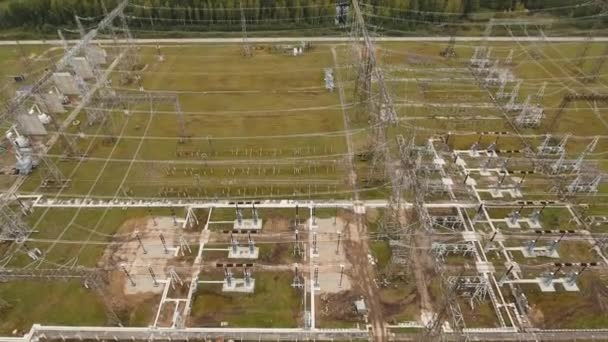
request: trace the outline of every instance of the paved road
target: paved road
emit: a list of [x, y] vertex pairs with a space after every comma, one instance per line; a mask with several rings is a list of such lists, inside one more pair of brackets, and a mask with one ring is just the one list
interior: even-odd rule
[[[151, 39], [135, 39], [136, 44], [186, 44], [209, 43], [242, 43], [242, 38], [236, 37], [234, 38], [173, 38]], [[493, 36], [487, 38], [486, 41], [497, 42], [509, 42], [513, 41], [522, 42], [583, 42], [589, 38], [583, 36], [555, 37], [540, 37], [521, 36], [523, 37], [501, 36], [499, 37]], [[309, 41], [316, 42], [346, 42], [350, 40], [350, 37], [252, 37], [248, 39], [252, 43], [268, 43]], [[447, 36], [419, 37], [381, 37], [375, 38], [376, 41], [387, 42], [447, 42], [451, 39]], [[62, 45], [61, 40], [21, 40], [18, 44], [25, 45], [39, 45], [43, 44], [56, 45]], [[456, 41], [474, 42], [484, 40], [483, 37], [464, 37], [456, 37]], [[595, 37], [591, 39], [596, 42], [608, 42], [608, 37]], [[5, 45], [16, 45], [17, 41], [6, 40], [8, 41], [0, 41], [0, 46]], [[110, 44], [113, 40], [95, 40], [94, 43]], [[78, 40], [70, 40], [69, 43], [74, 43]]]

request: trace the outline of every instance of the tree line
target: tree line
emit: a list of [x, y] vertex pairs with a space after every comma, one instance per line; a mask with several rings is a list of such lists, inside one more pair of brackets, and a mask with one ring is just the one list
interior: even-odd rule
[[[240, 30], [241, 14], [240, 7], [242, 7], [250, 31], [287, 27], [295, 28], [308, 26], [312, 27], [324, 25], [331, 26], [336, 20], [336, 4], [341, 0], [241, 0], [148, 0], [132, 0], [126, 12], [131, 27], [153, 30], [181, 30], [185, 31], [232, 30]], [[599, 13], [600, 9], [592, 5], [575, 7], [576, 4], [586, 2], [585, 0], [366, 0], [361, 2], [363, 10], [369, 14], [370, 22], [380, 26], [408, 31], [433, 27], [429, 23], [450, 23], [486, 19], [490, 16], [507, 16], [512, 15], [523, 16], [539, 14], [566, 17], [587, 17]], [[59, 28], [75, 28], [74, 15], [99, 20], [103, 14], [104, 3], [110, 11], [120, 0], [0, 0], [0, 29], [19, 29], [44, 33], [53, 33]], [[583, 21], [572, 20], [573, 25], [583, 25]]]

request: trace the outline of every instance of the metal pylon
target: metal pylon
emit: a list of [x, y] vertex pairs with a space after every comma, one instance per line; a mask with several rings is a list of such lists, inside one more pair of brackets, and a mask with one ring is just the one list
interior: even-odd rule
[[247, 33], [247, 22], [245, 14], [242, 3], [242, 0], [239, 3], [240, 16], [242, 32], [242, 43], [243, 55], [246, 57], [252, 57], [253, 55], [251, 45], [250, 45]]

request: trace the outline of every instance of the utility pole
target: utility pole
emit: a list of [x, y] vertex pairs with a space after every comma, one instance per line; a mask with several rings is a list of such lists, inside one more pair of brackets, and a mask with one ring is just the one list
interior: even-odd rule
[[43, 176], [42, 180], [41, 187], [46, 187], [63, 188], [69, 185], [70, 180], [65, 177], [61, 171], [56, 165], [49, 157], [45, 155], [41, 155], [39, 159], [44, 165], [43, 172]]
[[24, 69], [24, 71], [27, 76], [26, 78], [32, 75], [32, 69], [31, 64], [28, 57], [19, 41], [17, 40], [16, 42], [18, 51], [20, 55], [20, 60]]
[[455, 49], [456, 33], [456, 27], [458, 26], [453, 26], [449, 29], [450, 33], [450, 39], [445, 49], [440, 52], [440, 56], [441, 56], [448, 60], [457, 56], [456, 53]]
[[[585, 63], [585, 59], [587, 56], [593, 42], [593, 32], [602, 26], [602, 18], [604, 14], [608, 11], [608, 2], [605, 0], [592, 0], [592, 5], [599, 8], [601, 12], [597, 15], [598, 19], [592, 26], [585, 40], [584, 39], [583, 47], [579, 49], [576, 58], [575, 64], [577, 68], [581, 68]], [[590, 77], [596, 77], [594, 73], [589, 73]], [[600, 58], [605, 60], [605, 57]], [[601, 64], [605, 63], [602, 60]]]
[[583, 79], [584, 82], [587, 83], [593, 82], [597, 80], [599, 73], [600, 73], [603, 66], [608, 58], [608, 44], [607, 42], [603, 49], [599, 58], [592, 67], [590, 72]]
[[242, 37], [242, 43], [243, 55], [246, 57], [251, 57], [253, 56], [252, 49], [249, 42], [247, 32], [247, 22], [244, 10], [242, 3], [242, 0], [240, 0], [239, 3], [240, 15], [241, 19]]
[[[368, 171], [368, 182], [377, 177], [379, 170], [384, 169], [381, 173], [386, 177], [390, 177], [393, 182], [393, 186], [396, 185], [393, 178], [394, 172], [392, 165], [388, 161], [390, 154], [386, 138], [388, 126], [397, 124], [397, 117], [391, 96], [385, 83], [384, 75], [377, 67], [377, 59], [375, 53], [375, 48], [366, 26], [363, 14], [357, 1], [353, 1], [354, 17], [352, 23], [351, 34], [350, 38], [357, 56], [358, 70], [355, 86], [355, 92], [360, 104], [365, 104], [371, 114], [370, 123], [373, 129], [370, 167]], [[377, 89], [373, 97], [371, 84], [372, 76], [376, 81]]]

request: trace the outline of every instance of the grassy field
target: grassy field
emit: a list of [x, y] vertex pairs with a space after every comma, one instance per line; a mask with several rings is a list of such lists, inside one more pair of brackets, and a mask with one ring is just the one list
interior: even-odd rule
[[[189, 138], [185, 144], [179, 144], [177, 118], [171, 105], [148, 106], [142, 105], [129, 108], [106, 108], [114, 125], [111, 133], [97, 125], [70, 129], [80, 149], [89, 157], [83, 160], [58, 161], [62, 151], [58, 146], [51, 151], [60, 169], [72, 182], [70, 187], [61, 191], [39, 188], [41, 176], [37, 171], [21, 189], [22, 193], [41, 192], [59, 196], [99, 196], [228, 198], [337, 198], [352, 197], [346, 181], [346, 139], [338, 91], [328, 93], [323, 86], [323, 68], [334, 67], [337, 79], [344, 86], [354, 153], [363, 157], [369, 152], [370, 137], [367, 118], [360, 113], [354, 95], [354, 72], [349, 66], [350, 51], [344, 47], [319, 44], [302, 56], [296, 58], [271, 52], [266, 46], [259, 46], [253, 58], [242, 58], [239, 45], [196, 45], [161, 47], [164, 62], [158, 61], [156, 47], [144, 46], [140, 51], [143, 68], [141, 85], [145, 90], [178, 92]], [[415, 128], [418, 143], [435, 134], [458, 132], [451, 140], [452, 148], [468, 148], [479, 136], [478, 132], [497, 131], [515, 133], [506, 118], [512, 121], [516, 113], [505, 114], [495, 108], [472, 108], [462, 111], [446, 107], [414, 106], [410, 103], [454, 103], [491, 105], [487, 92], [479, 88], [466, 68], [474, 43], [457, 42], [457, 57], [448, 61], [438, 56], [445, 43], [383, 43], [378, 50], [401, 121], [389, 131], [389, 145], [394, 145], [393, 137], [398, 134], [410, 135]], [[579, 92], [601, 91], [607, 79], [602, 75], [597, 82], [584, 84], [576, 79], [582, 71], [567, 59], [575, 56], [580, 43], [563, 43], [528, 45], [521, 43], [504, 44], [492, 43], [494, 57], [503, 59], [513, 50], [513, 73], [524, 80], [518, 98], [519, 102], [537, 92], [544, 81], [548, 83], [542, 103], [549, 123], [567, 89]], [[576, 102], [570, 105], [557, 123], [555, 133], [574, 133], [568, 144], [568, 156], [574, 158], [590, 141], [589, 136], [608, 134], [603, 111], [595, 114], [589, 104]], [[355, 157], [359, 177], [357, 186], [364, 198], [386, 197], [385, 182], [369, 170], [369, 161]], [[519, 149], [540, 144], [542, 137], [527, 136], [523, 141], [515, 136], [501, 138], [499, 149]], [[18, 68], [17, 51], [12, 48], [0, 49], [7, 56], [0, 74]], [[581, 69], [590, 69], [601, 51], [600, 45], [594, 45]], [[114, 72], [113, 83], [119, 89], [137, 90], [139, 85], [120, 85], [120, 69]], [[101, 144], [105, 134], [113, 134], [119, 137], [115, 144]], [[526, 129], [518, 131], [524, 134], [543, 134], [546, 126], [536, 130]], [[608, 147], [607, 139], [600, 139], [596, 152]], [[531, 50], [537, 51], [538, 60], [529, 56]], [[444, 74], [457, 79], [440, 81]], [[459, 118], [464, 120], [445, 120], [438, 116]], [[332, 48], [336, 50], [336, 66], [332, 57]], [[489, 144], [491, 137], [482, 139], [482, 144]], [[541, 180], [533, 189], [543, 189]], [[28, 48], [34, 53], [45, 48]], [[86, 122], [84, 112], [79, 119]]]
[[[107, 131], [99, 125], [70, 126], [70, 135], [87, 157], [65, 160], [58, 145], [51, 150], [51, 158], [72, 184], [63, 190], [40, 188], [43, 170], [36, 170], [20, 189], [21, 194], [44, 193], [50, 197], [163, 198], [241, 199], [294, 198], [352, 198], [348, 181], [347, 142], [339, 92], [324, 90], [323, 69], [331, 66], [346, 95], [344, 100], [355, 157], [358, 189], [362, 198], [386, 198], [389, 193], [382, 172], [372, 172], [367, 155], [370, 149], [369, 119], [354, 93], [355, 74], [349, 66], [352, 51], [348, 46], [319, 44], [299, 58], [272, 52], [266, 47], [258, 47], [253, 58], [243, 58], [238, 45], [208, 45], [162, 46], [163, 61], [158, 61], [156, 47], [141, 46], [141, 87], [148, 91], [178, 92], [188, 137], [185, 143], [180, 143], [177, 118], [172, 105], [106, 108], [114, 129]], [[548, 84], [542, 102], [547, 116], [541, 128], [517, 130], [524, 138], [518, 137], [510, 122], [517, 113], [504, 113], [495, 107], [459, 109], [453, 103], [482, 105], [491, 103], [487, 91], [479, 87], [466, 67], [475, 45], [457, 41], [457, 57], [448, 61], [438, 56], [445, 43], [382, 43], [377, 50], [401, 121], [389, 130], [388, 146], [396, 158], [395, 135], [416, 133], [416, 143], [423, 144], [428, 138], [452, 132], [451, 148], [466, 149], [479, 138], [480, 132], [503, 131], [512, 135], [499, 138], [500, 149], [519, 149], [540, 144], [564, 94], [569, 91], [606, 93], [606, 65], [596, 83], [582, 83], [576, 78], [591, 69], [603, 47], [595, 44], [581, 68], [566, 59], [575, 57], [581, 43], [537, 44], [492, 44], [494, 56], [503, 59], [513, 50], [513, 73], [523, 81], [518, 101], [536, 93], [545, 80]], [[126, 219], [146, 216], [148, 210], [38, 209], [26, 219], [37, 230], [27, 247], [44, 250], [46, 262], [60, 265], [73, 262], [86, 266], [96, 265], [108, 241]], [[290, 286], [290, 275], [259, 272], [256, 296], [220, 294], [215, 284], [202, 286], [194, 303], [192, 321], [201, 325], [216, 325], [225, 320], [232, 326], [296, 327], [301, 320], [300, 299]], [[32, 321], [50, 323], [103, 324], [105, 319], [98, 298], [75, 284], [52, 284], [48, 293], [38, 284], [0, 284], [0, 298], [9, 303], [0, 309], [0, 330], [27, 328], [26, 312]], [[557, 123], [554, 133], [573, 133], [567, 147], [569, 159], [577, 156], [595, 135], [603, 136], [590, 158], [604, 172], [608, 166], [603, 155], [608, 148], [605, 105], [598, 102], [599, 112], [593, 112], [591, 103], [572, 103]], [[397, 302], [403, 305], [386, 316], [396, 321], [417, 319], [413, 290], [403, 284], [402, 289], [386, 288], [380, 292], [387, 302]], [[18, 86], [8, 77], [26, 70], [16, 47], [1, 47], [0, 52], [0, 77], [7, 82], [0, 93], [5, 99]], [[567, 210], [546, 210], [542, 219], [543, 229], [576, 229]], [[529, 177], [524, 189], [533, 198], [547, 198], [557, 179], [538, 175]], [[31, 68], [38, 71], [59, 53], [44, 46], [23, 46]], [[386, 241], [375, 241], [370, 246], [381, 272], [389, 262], [391, 251]], [[579, 262], [591, 257], [577, 244], [564, 244], [564, 252]], [[295, 216], [294, 210], [261, 210], [262, 219], [268, 215], [287, 221]], [[227, 221], [235, 219], [234, 209], [213, 210], [210, 221]], [[113, 72], [113, 84], [117, 89], [138, 91], [140, 84], [120, 84], [120, 69]], [[18, 268], [32, 262], [22, 249], [7, 265]], [[74, 301], [88, 304], [86, 313], [70, 311], [66, 306]], [[378, 231], [382, 213], [374, 213], [369, 221], [371, 233]], [[606, 185], [596, 198], [578, 197], [583, 202], [605, 203]], [[489, 209], [493, 218], [504, 218], [511, 209]], [[524, 154], [514, 154], [511, 163], [527, 166]], [[483, 314], [468, 319], [493, 323], [493, 317]], [[70, 297], [65, 308], [48, 297]], [[264, 245], [261, 254], [268, 259], [277, 251]], [[263, 307], [266, 314], [270, 303], [272, 312], [265, 315], [246, 314]], [[103, 144], [107, 134], [117, 135], [115, 144]], [[492, 134], [481, 139], [484, 147], [494, 140]], [[300, 220], [308, 219], [310, 212], [301, 209]], [[155, 214], [168, 216], [168, 209], [159, 209]], [[592, 212], [605, 213], [604, 207], [596, 207]], [[86, 113], [80, 113], [78, 120], [86, 122]], [[331, 215], [333, 209], [319, 214]], [[538, 59], [529, 57], [533, 50]], [[3, 182], [11, 176], [1, 175]], [[14, 246], [0, 248], [13, 251]]]
[[[80, 282], [14, 282], [9, 284], [5, 284], [0, 287], [0, 333], [4, 335], [10, 334], [16, 329], [23, 333], [27, 331], [33, 323], [38, 323], [64, 325], [103, 325], [107, 324], [102, 303], [93, 292], [84, 288]], [[40, 296], [41, 291], [45, 293], [44, 297]]]
[[535, 325], [542, 328], [552, 329], [564, 329], [581, 328], [590, 329], [604, 327], [607, 325], [606, 316], [600, 313], [606, 306], [605, 287], [595, 275], [582, 276], [578, 284], [582, 292], [565, 292], [558, 284], [556, 292], [550, 293], [544, 293], [539, 290], [538, 286], [525, 286], [525, 292], [531, 308], [530, 316]]
[[300, 295], [291, 285], [293, 277], [291, 273], [271, 272], [258, 272], [252, 276], [256, 282], [255, 294], [221, 293], [221, 285], [215, 284], [204, 284], [200, 285], [193, 304], [190, 322], [197, 326], [220, 326], [220, 322], [227, 322], [229, 327], [297, 327], [303, 314]]
[[[82, 150], [87, 151], [88, 160], [58, 163], [61, 170], [75, 181], [60, 195], [82, 195], [113, 196], [126, 192], [136, 197], [182, 196], [211, 198], [216, 197], [274, 197], [345, 196], [343, 162], [345, 150], [342, 117], [338, 96], [322, 89], [323, 68], [332, 65], [329, 47], [319, 46], [300, 58], [294, 66], [294, 58], [259, 50], [254, 59], [243, 59], [237, 46], [211, 46], [204, 48], [196, 47], [164, 48], [165, 62], [157, 62], [155, 49], [143, 47], [140, 54], [146, 70], [142, 72], [142, 86], [148, 91], [175, 91], [180, 93], [179, 100], [190, 139], [184, 144], [179, 143], [176, 117], [172, 107], [160, 106], [152, 109], [143, 107], [131, 108], [127, 117], [122, 110], [111, 114], [118, 140], [115, 146], [100, 145], [100, 127], [80, 127], [85, 136], [77, 142]], [[40, 182], [39, 176], [35, 173], [22, 191], [36, 191]], [[53, 149], [52, 154], [61, 154], [60, 149]], [[237, 186], [233, 185], [236, 178], [240, 180]]]
[[[38, 267], [42, 269], [75, 264], [87, 267], [96, 267], [109, 243], [116, 241], [114, 235], [121, 226], [129, 219], [143, 217], [150, 213], [145, 209], [133, 209], [127, 210], [83, 209], [79, 211], [75, 209], [37, 209], [28, 218], [28, 222], [35, 230], [30, 241], [23, 245], [0, 245], [0, 250], [7, 255], [12, 252], [13, 258], [3, 260], [5, 268], [15, 268], [27, 266], [31, 268]], [[28, 330], [33, 323], [76, 325], [104, 325], [108, 323], [102, 302], [96, 292], [83, 286], [82, 282], [76, 281], [65, 282], [61, 281], [50, 282], [23, 281], [0, 284], [0, 333], [10, 333], [13, 329]], [[156, 300], [142, 302], [136, 299], [137, 306], [133, 307], [127, 306], [121, 307], [117, 313], [124, 324], [140, 326], [149, 324]], [[41, 264], [37, 264], [28, 257], [27, 251], [38, 247], [43, 252], [44, 260]], [[152, 214], [169, 216], [169, 209], [155, 209]]]

